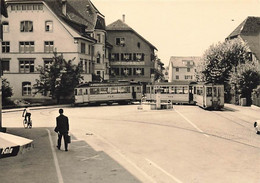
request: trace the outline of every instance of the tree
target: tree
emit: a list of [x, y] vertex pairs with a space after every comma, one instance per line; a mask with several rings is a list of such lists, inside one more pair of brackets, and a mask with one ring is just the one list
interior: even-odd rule
[[9, 104], [10, 103], [9, 96], [10, 98], [13, 94], [11, 86], [10, 88], [10, 84], [5, 77], [4, 79], [3, 77], [2, 82], [2, 104], [5, 105]]
[[238, 94], [242, 95], [241, 96], [241, 98], [246, 98], [247, 104], [247, 105], [251, 105], [252, 103], [251, 95], [254, 88], [256, 88], [260, 83], [260, 74], [257, 68], [259, 68], [258, 67], [256, 62], [248, 61], [245, 63], [237, 66], [237, 72], [234, 72], [231, 76], [230, 83], [231, 81], [232, 86], [238, 88]]
[[52, 97], [52, 98], [57, 100], [57, 103], [59, 103], [61, 97], [66, 98], [71, 97], [73, 93], [74, 89], [80, 82], [82, 78], [81, 74], [82, 68], [81, 64], [76, 65], [72, 64], [73, 60], [66, 61], [63, 57], [62, 55], [57, 56], [57, 53], [54, 53], [53, 62], [50, 66], [51, 67], [44, 67], [40, 66], [36, 69], [40, 72], [40, 78], [36, 79], [36, 83], [33, 87], [37, 90], [36, 93], [41, 93], [46, 96], [49, 92]]
[[240, 39], [234, 39], [232, 40], [228, 40], [222, 43], [220, 41], [218, 44], [214, 44], [209, 47], [205, 52], [203, 56], [203, 61], [202, 66], [201, 73], [197, 75], [197, 78], [206, 81], [219, 84], [224, 84], [226, 96], [225, 94], [225, 101], [229, 101], [230, 99], [230, 77], [232, 73], [236, 72], [237, 68], [238, 65], [241, 64], [245, 63], [249, 58], [248, 52], [249, 48], [246, 43], [245, 43]]

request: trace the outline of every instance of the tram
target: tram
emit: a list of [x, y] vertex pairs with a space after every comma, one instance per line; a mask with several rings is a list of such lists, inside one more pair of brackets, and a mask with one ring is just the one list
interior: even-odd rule
[[193, 86], [193, 99], [196, 104], [197, 105], [203, 108], [209, 108], [216, 109], [220, 109], [224, 107], [224, 85], [209, 83], [197, 83], [197, 84]]
[[164, 82], [149, 84], [146, 87], [146, 100], [149, 101], [155, 101], [157, 92], [160, 91], [160, 97], [162, 102], [165, 102], [175, 104], [189, 104], [193, 103], [192, 98], [192, 85], [187, 81], [176, 81], [172, 82]]
[[224, 107], [224, 85], [215, 84], [211, 83], [202, 83], [183, 81], [176, 81], [172, 82], [164, 82], [149, 84], [146, 87], [146, 91], [145, 95], [147, 101], [156, 101], [156, 97], [159, 92], [161, 102], [176, 104], [195, 104], [203, 108], [207, 109], [211, 108], [216, 109], [220, 109]]
[[143, 90], [143, 86], [139, 83], [128, 82], [106, 83], [96, 83], [88, 82], [90, 83], [85, 83], [78, 86], [74, 89], [74, 99], [75, 97], [74, 105], [85, 104], [97, 104], [106, 103], [109, 105], [113, 104], [111, 103], [127, 104], [134, 101], [140, 101], [142, 96]]

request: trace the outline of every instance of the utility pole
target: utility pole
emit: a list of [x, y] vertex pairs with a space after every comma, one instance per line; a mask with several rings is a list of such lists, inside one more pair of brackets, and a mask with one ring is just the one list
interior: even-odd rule
[[[2, 125], [2, 59], [1, 57], [2, 53], [2, 49], [0, 49], [0, 63], [1, 61], [0, 66], [0, 132], [6, 132], [6, 128], [3, 128]], [[0, 44], [3, 40], [3, 31], [2, 20], [2, 16], [6, 17], [6, 18], [8, 17], [7, 12], [7, 10], [5, 4], [5, 0], [0, 0]]]

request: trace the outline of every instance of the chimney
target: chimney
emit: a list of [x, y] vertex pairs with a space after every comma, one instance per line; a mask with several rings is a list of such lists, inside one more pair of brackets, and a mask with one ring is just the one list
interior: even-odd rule
[[67, 0], [61, 0], [62, 6], [62, 11], [63, 15], [65, 15], [66, 17], [67, 13], [66, 10]]
[[123, 22], [125, 23], [125, 14], [123, 14], [122, 17]]

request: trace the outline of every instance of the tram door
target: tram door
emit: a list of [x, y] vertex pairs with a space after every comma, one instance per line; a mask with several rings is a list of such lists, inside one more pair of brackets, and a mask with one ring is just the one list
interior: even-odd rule
[[135, 100], [136, 100], [136, 95], [135, 86], [133, 86], [132, 89], [132, 99]]
[[189, 86], [189, 103], [192, 103], [193, 101], [193, 87], [191, 86]]

